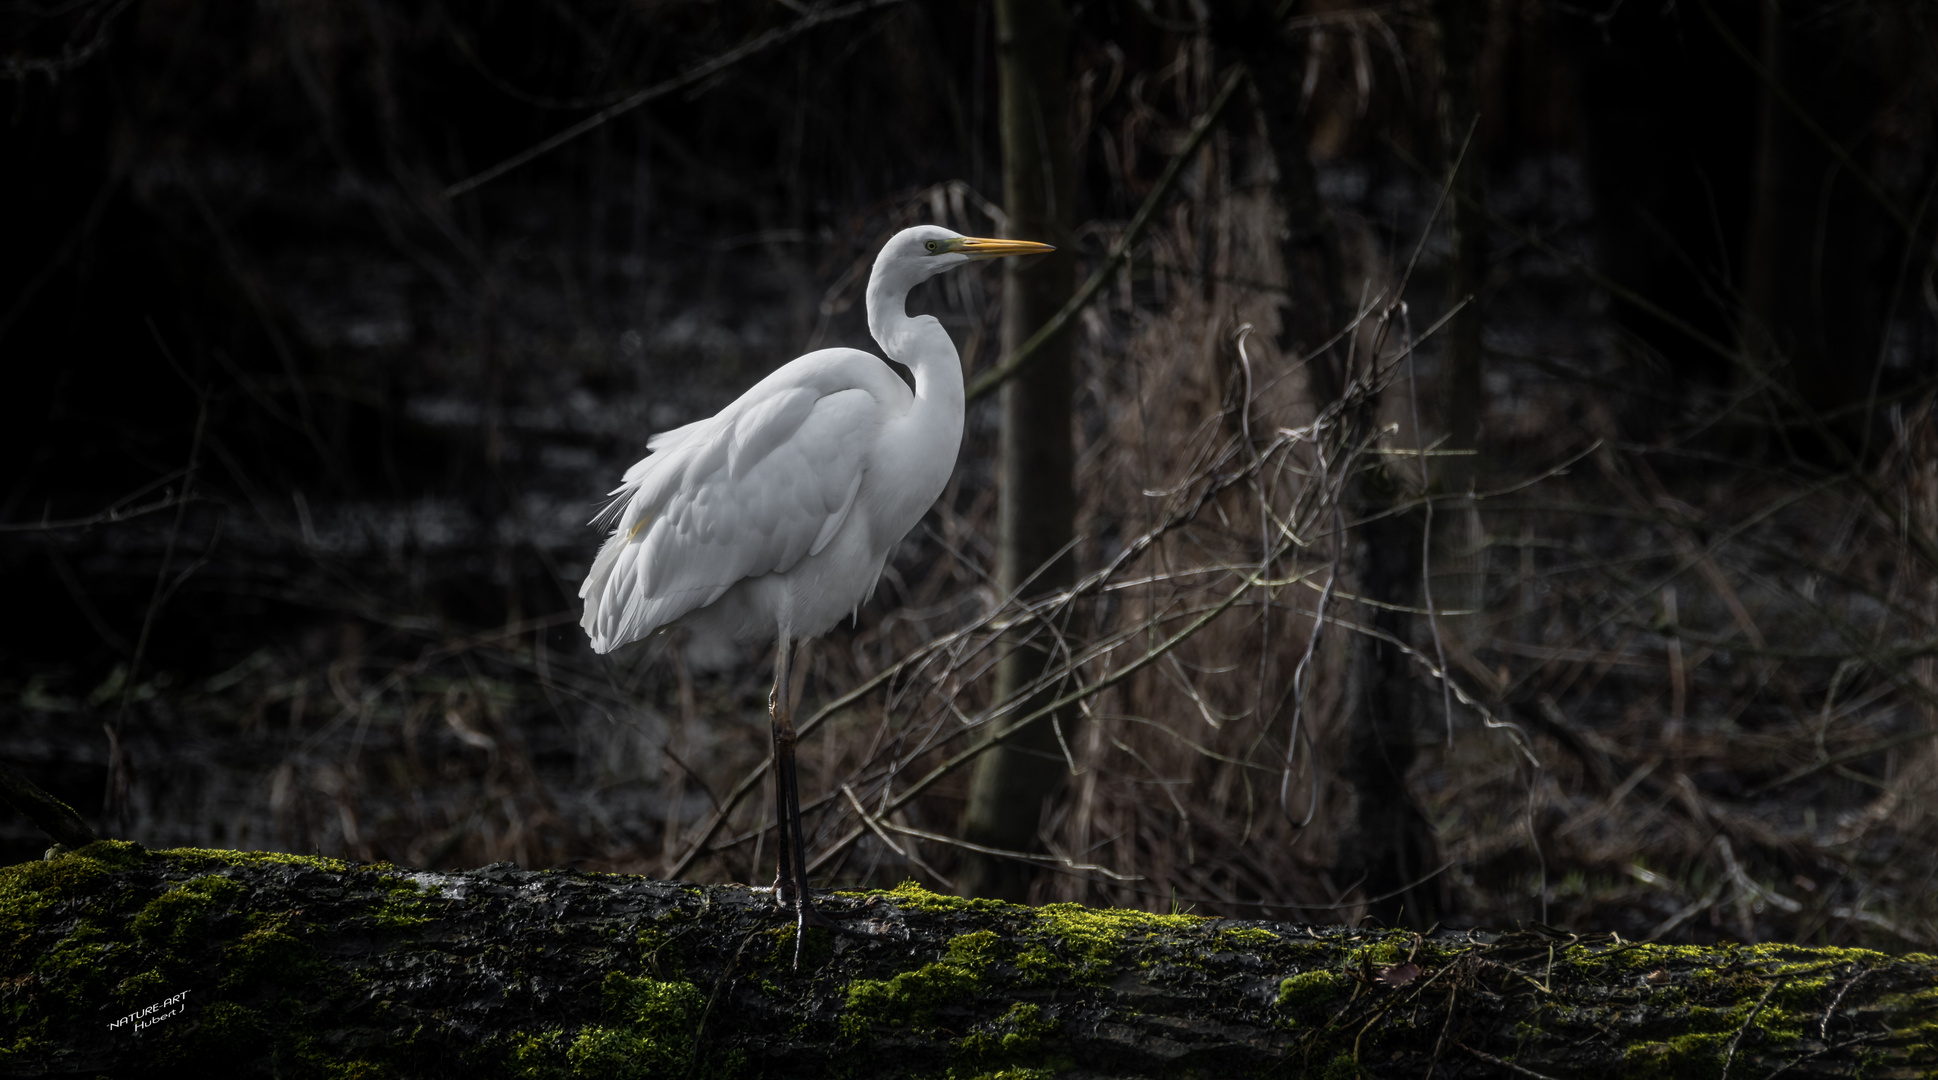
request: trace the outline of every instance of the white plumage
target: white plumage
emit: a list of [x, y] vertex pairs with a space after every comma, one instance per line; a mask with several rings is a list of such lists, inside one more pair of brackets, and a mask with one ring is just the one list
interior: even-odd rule
[[[868, 541], [883, 523], [860, 520], [847, 529], [870, 473], [881, 471], [867, 452], [881, 435], [880, 413], [899, 404], [888, 387], [862, 388], [872, 367], [909, 397], [908, 389], [879, 360], [851, 350], [828, 350], [800, 358], [771, 376], [715, 417], [655, 437], [647, 444], [654, 453], [631, 468], [606, 515], [615, 525], [580, 593], [586, 602], [584, 624], [596, 651], [605, 652], [679, 621], [742, 639], [773, 635], [785, 625], [790, 637], [823, 633], [844, 611], [824, 618], [806, 602], [804, 585], [840, 572], [840, 561], [854, 559], [856, 540]], [[846, 530], [848, 543], [835, 545]]]
[[604, 653], [666, 627], [683, 626], [742, 639], [778, 638], [774, 715], [778, 813], [785, 828], [779, 885], [790, 891], [804, 923], [811, 914], [804, 877], [789, 870], [804, 866], [793, 785], [793, 733], [783, 694], [791, 642], [825, 632], [869, 597], [888, 555], [940, 495], [956, 462], [963, 425], [964, 385], [957, 350], [936, 318], [905, 313], [907, 293], [922, 280], [975, 259], [1052, 250], [1032, 242], [970, 238], [936, 226], [917, 226], [892, 236], [874, 263], [866, 295], [869, 329], [886, 354], [912, 370], [914, 390], [876, 356], [849, 348], [825, 349], [797, 358], [762, 380], [715, 416], [649, 438], [650, 455], [633, 465], [594, 524], [613, 526], [578, 594], [586, 603], [582, 623], [596, 652]]
[[777, 634], [783, 641], [822, 634], [868, 598], [887, 556], [932, 504], [946, 483], [959, 449], [963, 419], [963, 381], [956, 349], [937, 319], [905, 314], [906, 293], [925, 278], [980, 257], [1049, 250], [1041, 244], [968, 238], [938, 226], [917, 226], [891, 237], [874, 264], [866, 296], [870, 329], [888, 356], [911, 368], [914, 391], [880, 359], [855, 349], [823, 349], [787, 363], [713, 417], [653, 436], [646, 445], [652, 454], [632, 466], [595, 523], [615, 526], [578, 593], [586, 601], [582, 626], [602, 653], [676, 623], [745, 640]]

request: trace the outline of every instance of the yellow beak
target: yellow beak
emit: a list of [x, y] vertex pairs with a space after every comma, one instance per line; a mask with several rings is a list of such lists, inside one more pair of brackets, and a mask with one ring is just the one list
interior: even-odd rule
[[1053, 246], [1032, 241], [965, 237], [953, 242], [951, 246], [957, 251], [973, 258], [990, 258], [1015, 255], [1046, 253], [1055, 250]]

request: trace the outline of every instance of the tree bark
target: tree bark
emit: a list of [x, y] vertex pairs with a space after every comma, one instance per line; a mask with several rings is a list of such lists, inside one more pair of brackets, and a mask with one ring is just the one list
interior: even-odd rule
[[[1067, 131], [1067, 14], [1060, 0], [998, 0], [996, 24], [1006, 211], [1011, 237], [1051, 243], [1059, 250], [1046, 256], [1006, 261], [1002, 334], [1004, 356], [1011, 354], [1068, 302], [1074, 289], [1074, 254], [1070, 246], [1073, 195]], [[1065, 550], [1074, 534], [1071, 338], [1067, 332], [1044, 344], [1033, 363], [1001, 388], [1001, 409], [998, 585], [1006, 592], [1052, 590], [1074, 582], [1074, 558]], [[1069, 718], [1053, 715], [978, 760], [961, 829], [966, 840], [983, 846], [1008, 850], [1034, 849], [1042, 804], [1066, 773], [1055, 726]], [[1028, 864], [966, 852], [955, 882], [964, 894], [1023, 900], [1036, 870]], [[1012, 650], [997, 667], [996, 693], [1005, 699], [1041, 675], [1049, 655], [1038, 642]]]
[[1211, 29], [1219, 51], [1248, 67], [1274, 167], [1273, 193], [1285, 217], [1278, 244], [1286, 273], [1286, 299], [1280, 308], [1281, 327], [1277, 343], [1280, 355], [1288, 360], [1306, 358], [1311, 396], [1319, 406], [1338, 399], [1345, 385], [1344, 346], [1320, 352], [1317, 348], [1346, 325], [1354, 314], [1343, 286], [1347, 274], [1336, 225], [1318, 190], [1316, 172], [1310, 159], [1301, 95], [1300, 55], [1288, 46], [1279, 30], [1278, 4], [1267, 0], [1234, 0], [1211, 8]]
[[[1366, 372], [1348, 370], [1349, 349], [1343, 344], [1320, 353], [1316, 347], [1347, 325], [1353, 314], [1342, 289], [1345, 261], [1337, 231], [1317, 187], [1300, 100], [1298, 56], [1282, 39], [1276, 5], [1256, 0], [1237, 0], [1214, 10], [1212, 32], [1220, 48], [1246, 64], [1252, 73], [1274, 167], [1275, 193], [1287, 218], [1279, 245], [1287, 276], [1288, 302], [1283, 310], [1279, 350], [1288, 361], [1303, 358], [1314, 408], [1323, 409], [1346, 398], [1352, 381]], [[1412, 760], [1419, 696], [1409, 659], [1399, 650], [1369, 635], [1354, 635], [1348, 643], [1347, 746], [1342, 772], [1353, 790], [1355, 809], [1349, 837], [1339, 845], [1338, 880], [1359, 881], [1371, 915], [1390, 925], [1430, 928], [1443, 914], [1440, 886], [1430, 878], [1437, 861], [1435, 840], [1405, 781]], [[1420, 522], [1390, 510], [1397, 487], [1381, 466], [1349, 482], [1343, 497], [1352, 517], [1364, 521], [1339, 561], [1341, 577], [1357, 582], [1357, 592], [1390, 605], [1413, 606], [1421, 577]], [[1358, 394], [1335, 428], [1338, 445], [1348, 445], [1378, 421], [1381, 395], [1374, 391]], [[1411, 640], [1413, 615], [1387, 607], [1368, 607], [1359, 616], [1401, 641]]]
[[[1442, 311], [1463, 304], [1442, 330], [1442, 365], [1438, 385], [1432, 388], [1429, 423], [1437, 423], [1439, 432], [1416, 434], [1422, 445], [1439, 437], [1445, 449], [1473, 451], [1479, 446], [1484, 424], [1483, 290], [1487, 274], [1485, 251], [1485, 165], [1481, 147], [1479, 110], [1483, 39], [1492, 6], [1484, 0], [1435, 0], [1432, 8], [1439, 47], [1439, 89], [1435, 120], [1442, 164], [1449, 188], [1443, 210], [1450, 244]], [[1484, 530], [1474, 500], [1445, 503], [1434, 517], [1432, 584], [1434, 607], [1443, 610], [1477, 610], [1483, 605], [1485, 586]], [[1436, 493], [1473, 493], [1479, 464], [1475, 456], [1446, 456], [1433, 459], [1431, 486]], [[1465, 636], [1477, 625], [1475, 617], [1440, 617], [1439, 630]]]
[[[1485, 275], [1483, 246], [1485, 233], [1481, 178], [1483, 169], [1478, 146], [1469, 145], [1464, 160], [1460, 157], [1471, 126], [1476, 125], [1481, 37], [1490, 13], [1484, 0], [1435, 0], [1432, 8], [1439, 47], [1440, 81], [1435, 120], [1449, 191], [1444, 207], [1451, 251], [1447, 265], [1445, 308], [1469, 301], [1444, 327], [1441, 336], [1445, 353], [1439, 397], [1442, 424], [1451, 449], [1470, 449], [1478, 445], [1484, 408], [1480, 293]], [[1465, 488], [1472, 472], [1468, 457], [1441, 458], [1440, 470], [1453, 490]]]
[[1275, 1075], [1440, 1076], [1834, 1076], [1914, 1076], [1931, 1061], [1938, 958], [1784, 946], [1669, 947], [1563, 934], [1359, 930], [958, 899], [916, 888], [832, 897], [825, 906], [867, 937], [810, 930], [799, 971], [792, 968], [792, 925], [763, 890], [498, 865], [461, 873], [430, 873], [268, 853], [147, 850], [108, 840], [49, 861], [0, 868], [0, 1075], [416, 1076], [904, 1077], [925, 1074], [1094, 1077]]
[[[1353, 637], [1347, 677], [1352, 723], [1342, 771], [1354, 794], [1354, 816], [1349, 842], [1342, 844], [1336, 878], [1359, 882], [1370, 916], [1387, 925], [1424, 930], [1441, 922], [1446, 910], [1434, 832], [1407, 785], [1407, 774], [1415, 760], [1422, 695], [1408, 656], [1383, 637], [1361, 634]], [[1382, 471], [1360, 476], [1352, 485], [1351, 514], [1366, 520], [1349, 539], [1354, 554], [1345, 563], [1356, 568], [1360, 592], [1391, 605], [1411, 604], [1423, 570], [1420, 515], [1392, 513], [1393, 491]], [[1417, 616], [1392, 607], [1361, 607], [1358, 617], [1371, 623], [1374, 630], [1400, 641], [1410, 641]]]
[[[1885, 320], [1883, 267], [1896, 268], [1902, 243], [1916, 242], [1872, 202], [1829, 145], [1805, 127], [1806, 117], [1846, 141], [1845, 149], [1861, 167], [1871, 160], [1881, 116], [1889, 115], [1884, 86], [1855, 56], [1865, 55], [1858, 43], [1879, 30], [1844, 20], [1818, 23], [1773, 0], [1756, 0], [1756, 37], [1736, 42], [1748, 54], [1732, 58], [1755, 91], [1755, 135], [1748, 173], [1748, 212], [1740, 263], [1742, 305], [1737, 332], [1741, 355], [1736, 384], [1749, 390], [1771, 375], [1787, 384], [1786, 412], [1797, 413], [1854, 452], [1864, 445], [1866, 429], [1877, 422], [1860, 405], [1874, 392]], [[1767, 438], [1768, 417], [1746, 408], [1738, 419], [1755, 439]], [[1825, 454], [1819, 435], [1804, 441], [1811, 453]], [[1719, 34], [1731, 32], [1726, 22], [1714, 21]]]
[[[1770, 81], [1757, 84], [1754, 151], [1750, 166], [1749, 219], [1745, 231], [1741, 281], [1743, 312], [1739, 334], [1744, 357], [1752, 370], [1738, 373], [1738, 383], [1746, 385], [1757, 379], [1773, 358], [1772, 328], [1779, 322], [1775, 300], [1778, 265], [1778, 236], [1783, 226], [1781, 193], [1783, 158], [1778, 142], [1782, 105]], [[1758, 58], [1772, 81], [1783, 78], [1781, 12], [1776, 0], [1761, 0], [1757, 5], [1759, 19]]]

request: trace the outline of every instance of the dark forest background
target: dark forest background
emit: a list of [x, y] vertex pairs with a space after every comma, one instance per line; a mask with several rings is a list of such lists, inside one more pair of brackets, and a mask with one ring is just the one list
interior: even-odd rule
[[[1095, 686], [1057, 720], [1058, 781], [1042, 802], [1025, 896], [1252, 917], [1613, 929], [1632, 937], [1859, 942], [1897, 951], [1938, 941], [1938, 444], [1933, 239], [1938, 22], [1914, 0], [1070, 1], [1066, 79], [1077, 273], [1097, 267], [1234, 70], [1248, 76], [1157, 202], [1153, 222], [1070, 332], [1077, 575], [1103, 575], [1056, 616], [1068, 686]], [[869, 347], [859, 293], [881, 240], [918, 221], [994, 236], [1005, 221], [991, 0], [880, 2], [23, 0], [0, 13], [0, 757], [112, 835], [151, 844], [278, 849], [453, 869], [495, 862], [766, 882], [767, 654], [672, 636], [600, 659], [579, 631], [576, 589], [600, 538], [585, 522], [652, 433], [708, 415], [785, 359], [830, 343]], [[974, 401], [957, 479], [893, 559], [875, 599], [808, 654], [802, 784], [819, 881], [954, 887], [967, 771], [948, 767], [916, 797], [893, 796], [970, 743], [991, 702], [985, 648], [1020, 603], [993, 588], [999, 411]], [[910, 306], [945, 319], [972, 379], [1000, 362], [998, 269], [931, 283]], [[1164, 639], [1224, 590], [1236, 599], [1125, 679], [1117, 646]], [[37, 858], [46, 839], [15, 816], [0, 818], [0, 860]]]

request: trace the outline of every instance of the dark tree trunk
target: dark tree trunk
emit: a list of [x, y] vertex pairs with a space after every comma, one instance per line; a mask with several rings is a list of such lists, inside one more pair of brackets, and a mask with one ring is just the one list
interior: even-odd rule
[[[1890, 59], [1900, 46], [1928, 39], [1923, 5], [1844, 8], [1755, 0], [1687, 6], [1624, 5], [1603, 18], [1582, 8], [1551, 7], [1580, 79], [1585, 160], [1594, 194], [1598, 260], [1607, 274], [1673, 318], [1673, 324], [1642, 308], [1619, 304], [1614, 313], [1661, 356], [1646, 377], [1668, 377], [1695, 392], [1751, 391], [1732, 426], [1747, 449], [1838, 460], [1876, 437], [1877, 416], [1864, 404], [1874, 388], [1890, 393], [1922, 369], [1879, 367], [1888, 313], [1915, 303], [1917, 279], [1897, 280], [1906, 244], [1929, 243], [1927, 213], [1917, 241], [1907, 234], [1934, 167], [1926, 143], [1899, 141], [1896, 117], [1930, 109], [1908, 105]], [[1641, 442], [1673, 415], [1653, 406], [1622, 419], [1624, 432]], [[1783, 425], [1772, 425], [1759, 388], [1774, 382]], [[1713, 345], [1733, 340], [1736, 349], [1720, 354]], [[1930, 64], [1906, 59], [1906, 71]]]
[[1344, 346], [1320, 353], [1316, 350], [1349, 322], [1353, 313], [1342, 285], [1347, 275], [1335, 224], [1318, 190], [1316, 173], [1307, 151], [1308, 139], [1301, 106], [1301, 57], [1278, 32], [1277, 3], [1266, 0], [1235, 0], [1212, 8], [1212, 30], [1220, 51], [1249, 68], [1257, 110], [1263, 119], [1274, 168], [1274, 193], [1285, 216], [1279, 244], [1287, 280], [1286, 302], [1281, 307], [1280, 355], [1288, 359], [1310, 357], [1308, 373], [1313, 399], [1320, 404], [1338, 400], [1345, 386]]
[[[1478, 448], [1484, 425], [1483, 291], [1488, 272], [1485, 254], [1485, 172], [1479, 111], [1483, 40], [1492, 7], [1486, 0], [1436, 0], [1433, 9], [1440, 56], [1440, 85], [1435, 118], [1448, 194], [1444, 207], [1450, 249], [1444, 293], [1444, 308], [1463, 305], [1441, 331], [1441, 374], [1436, 387], [1421, 387], [1430, 415], [1422, 419], [1439, 429], [1417, 435], [1422, 444], [1439, 439], [1444, 449], [1470, 451]], [[1440, 610], [1478, 610], [1483, 603], [1485, 583], [1484, 532], [1473, 500], [1441, 503], [1433, 519], [1432, 600]], [[1478, 460], [1475, 456], [1443, 456], [1432, 459], [1430, 487], [1438, 493], [1472, 493], [1476, 484]], [[1440, 630], [1461, 633], [1472, 624], [1469, 618], [1441, 618]]]
[[[1067, 132], [1067, 14], [1059, 0], [999, 0], [996, 6], [1005, 199], [1011, 237], [1051, 243], [1059, 249], [1048, 256], [1007, 261], [1004, 280], [1003, 353], [1010, 355], [1069, 300], [1074, 288], [1074, 254], [1070, 246], [1072, 185]], [[1011, 593], [1035, 576], [1027, 591], [1040, 594], [1074, 581], [1074, 557], [1064, 552], [1074, 533], [1071, 337], [1066, 333], [1045, 344], [1032, 363], [1001, 389], [999, 541], [998, 583]], [[1068, 716], [1053, 716], [1040, 721], [978, 760], [962, 830], [966, 840], [986, 847], [1022, 851], [1034, 848], [1041, 809], [1067, 772], [1054, 724], [1069, 724]], [[967, 853], [956, 881], [962, 894], [1023, 900], [1035, 871], [1026, 863]], [[997, 668], [997, 695], [1005, 699], [1040, 676], [1048, 659], [1040, 633], [1035, 644], [1012, 651]]]
[[[1482, 165], [1478, 145], [1469, 145], [1463, 161], [1460, 154], [1471, 128], [1476, 132], [1480, 46], [1489, 11], [1485, 0], [1435, 0], [1433, 11], [1440, 53], [1440, 86], [1435, 117], [1444, 170], [1451, 170], [1444, 210], [1450, 245], [1445, 292], [1446, 307], [1467, 302], [1442, 330], [1444, 357], [1439, 395], [1439, 420], [1451, 449], [1471, 449], [1479, 443], [1484, 405], [1482, 386], [1481, 290], [1485, 277], [1484, 256], [1485, 218], [1482, 209]], [[1469, 457], [1439, 458], [1438, 467], [1451, 490], [1467, 489]]]
[[[1854, 54], [1853, 41], [1879, 31], [1868, 25], [1860, 32], [1842, 21], [1819, 25], [1773, 0], [1755, 3], [1755, 35], [1738, 41], [1762, 71], [1754, 71], [1747, 56], [1731, 57], [1734, 70], [1754, 88], [1755, 137], [1749, 171], [1748, 216], [1741, 259], [1742, 310], [1737, 333], [1746, 367], [1737, 373], [1738, 384], [1751, 388], [1772, 372], [1788, 386], [1796, 411], [1822, 415], [1833, 436], [1854, 450], [1863, 440], [1867, 423], [1863, 410], [1849, 411], [1874, 391], [1883, 323], [1884, 267], [1897, 268], [1899, 243], [1910, 241], [1886, 217], [1823, 139], [1809, 131], [1799, 110], [1830, 132], [1875, 132], [1886, 110], [1883, 83]], [[1871, 138], [1859, 138], [1846, 147], [1867, 168]], [[1744, 424], [1753, 430], [1768, 424], [1767, 417], [1745, 413]]]
[[0, 870], [0, 1076], [112, 1076], [707, 1077], [1109, 1076], [1270, 1075], [1501, 1077], [1847, 1075], [1910, 1076], [1929, 1066], [1938, 964], [1930, 957], [1783, 946], [1667, 947], [1558, 935], [1348, 930], [1056, 906], [1039, 909], [935, 895], [916, 888], [832, 898], [826, 907], [872, 937], [811, 932], [795, 971], [791, 919], [775, 913], [766, 890], [496, 866], [463, 873], [428, 873], [275, 854], [185, 850], [155, 853], [109, 841], [55, 859]]
[[[1413, 762], [1422, 694], [1409, 657], [1383, 638], [1363, 634], [1354, 636], [1348, 676], [1352, 726], [1343, 772], [1355, 795], [1355, 821], [1336, 873], [1341, 881], [1361, 881], [1360, 893], [1369, 899], [1369, 914], [1386, 925], [1426, 929], [1440, 922], [1444, 912], [1434, 833], [1407, 786], [1407, 773]], [[1412, 600], [1423, 569], [1419, 516], [1386, 513], [1392, 499], [1380, 473], [1360, 478], [1358, 514], [1373, 518], [1356, 530], [1352, 563], [1357, 566], [1359, 587], [1367, 596], [1402, 605]], [[1416, 615], [1386, 607], [1365, 607], [1358, 614], [1380, 632], [1408, 642]]]
[[[1313, 404], [1321, 409], [1345, 398], [1350, 381], [1366, 374], [1348, 370], [1346, 345], [1315, 354], [1317, 347], [1347, 325], [1353, 315], [1342, 288], [1345, 262], [1337, 232], [1318, 191], [1300, 104], [1299, 54], [1287, 47], [1277, 28], [1275, 3], [1237, 2], [1217, 9], [1213, 29], [1220, 49], [1246, 64], [1252, 73], [1275, 170], [1275, 192], [1287, 217], [1280, 243], [1289, 288], [1278, 347], [1287, 360], [1304, 357]], [[1370, 913], [1388, 924], [1429, 928], [1443, 914], [1436, 883], [1419, 881], [1438, 865], [1433, 834], [1404, 780], [1411, 763], [1419, 697], [1411, 664], [1404, 654], [1377, 638], [1355, 634], [1348, 643], [1347, 730], [1351, 731], [1344, 774], [1353, 789], [1357, 809], [1351, 834], [1341, 846], [1340, 880], [1362, 882], [1361, 894], [1373, 898]], [[1352, 516], [1367, 520], [1341, 557], [1341, 573], [1366, 596], [1392, 605], [1414, 606], [1422, 569], [1418, 521], [1388, 512], [1396, 488], [1379, 469], [1352, 480], [1344, 500]], [[1346, 429], [1364, 431], [1378, 420], [1379, 394], [1361, 393], [1341, 422], [1340, 445], [1353, 442]], [[1361, 616], [1401, 641], [1411, 640], [1412, 615], [1382, 607], [1366, 607]]]

